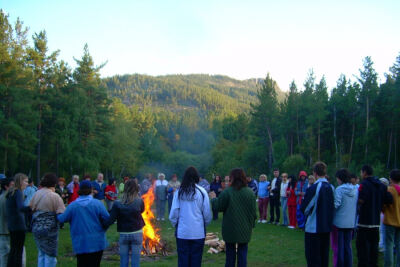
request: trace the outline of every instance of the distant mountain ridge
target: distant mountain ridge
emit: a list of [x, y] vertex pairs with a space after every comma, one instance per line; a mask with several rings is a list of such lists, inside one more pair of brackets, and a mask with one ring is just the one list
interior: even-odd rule
[[[103, 81], [108, 90], [110, 96], [119, 98], [127, 105], [135, 105], [165, 107], [171, 109], [191, 108], [215, 111], [244, 111], [250, 109], [250, 103], [255, 103], [257, 91], [264, 79], [257, 79], [237, 80], [227, 76], [201, 74], [153, 76], [138, 74], [127, 74], [125, 75], [117, 75], [110, 77], [104, 78]], [[279, 101], [284, 100], [285, 94], [277, 85], [276, 89]]]

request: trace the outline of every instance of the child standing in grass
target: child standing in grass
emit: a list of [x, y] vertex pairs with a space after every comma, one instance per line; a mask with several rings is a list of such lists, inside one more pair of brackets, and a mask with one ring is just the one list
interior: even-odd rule
[[296, 228], [297, 222], [296, 216], [297, 204], [297, 197], [295, 193], [296, 183], [296, 181], [295, 176], [291, 175], [289, 178], [289, 183], [286, 192], [287, 198], [287, 202], [289, 217], [289, 224], [288, 228], [292, 229]]
[[257, 223], [266, 223], [267, 211], [269, 200], [269, 192], [268, 188], [271, 182], [267, 181], [267, 176], [263, 173], [260, 177], [258, 195], [258, 205], [260, 218]]

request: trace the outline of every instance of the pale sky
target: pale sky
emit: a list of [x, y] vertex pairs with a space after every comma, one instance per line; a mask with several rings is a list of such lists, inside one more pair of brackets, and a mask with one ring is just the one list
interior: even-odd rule
[[60, 49], [60, 57], [74, 67], [73, 57], [81, 58], [84, 44], [88, 43], [90, 52], [97, 64], [108, 61], [107, 65], [100, 71], [103, 77], [119, 74], [134, 73], [153, 75], [201, 73], [226, 75], [239, 79], [263, 77], [269, 72], [283, 90], [287, 90], [290, 82], [294, 79], [299, 88], [303, 88], [303, 83], [309, 70], [313, 68], [318, 80], [325, 74], [329, 86], [334, 87], [341, 72], [354, 80], [365, 56], [371, 56], [375, 67], [383, 82], [384, 74], [393, 64], [400, 51], [400, 0], [357, 1], [347, 0], [324, 1], [320, 0], [286, 1], [256, 0], [236, 1], [200, 0], [196, 1], [144, 0], [109, 1], [97, 0], [42, 0], [0, 0], [0, 7], [8, 14], [13, 23], [18, 16], [30, 29], [30, 35], [41, 30], [46, 29], [50, 50]]

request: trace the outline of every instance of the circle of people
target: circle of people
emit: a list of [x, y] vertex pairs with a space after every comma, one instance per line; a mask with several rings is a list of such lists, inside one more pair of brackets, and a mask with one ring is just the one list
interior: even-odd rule
[[[222, 237], [226, 244], [226, 257], [225, 266], [247, 266], [247, 251], [253, 229], [257, 222], [285, 226], [291, 229], [297, 228], [304, 231], [305, 256], [308, 266], [328, 266], [330, 245], [333, 251], [333, 267], [352, 266], [353, 258], [351, 241], [356, 238], [358, 266], [377, 266], [378, 250], [384, 251], [384, 266], [400, 266], [400, 170], [395, 169], [390, 172], [390, 180], [374, 177], [372, 166], [364, 165], [359, 172], [362, 180], [359, 185], [359, 178], [345, 169], [338, 170], [335, 175], [338, 186], [334, 188], [327, 176], [327, 166], [322, 162], [316, 162], [312, 168], [313, 175], [308, 176], [305, 171], [300, 171], [298, 177], [274, 169], [273, 178], [269, 180], [266, 174], [259, 175], [259, 182], [246, 175], [242, 168], [233, 169], [223, 180], [216, 174], [211, 184], [200, 176], [196, 168], [192, 166], [187, 168], [181, 182], [175, 174], [168, 183], [161, 172], [155, 182], [150, 174], [139, 184], [137, 178], [124, 177], [124, 181], [117, 188], [115, 179], [109, 179], [108, 186], [104, 181], [103, 174], [99, 173], [95, 182], [88, 175], [79, 183], [79, 175], [73, 175], [70, 183], [66, 186], [65, 179], [50, 173], [44, 175], [38, 189], [25, 174], [18, 173], [12, 179], [0, 174], [1, 187], [0, 202], [0, 266], [24, 266], [24, 244], [26, 231], [32, 231], [38, 250], [38, 266], [57, 266], [58, 232], [69, 221], [73, 251], [77, 259], [77, 266], [100, 266], [103, 252], [108, 245], [105, 233], [109, 226], [116, 222], [119, 239], [120, 265], [125, 266], [139, 266], [142, 247], [144, 221], [142, 217], [144, 206], [141, 196], [153, 187], [155, 192], [157, 220], [165, 220], [165, 208], [168, 201], [169, 219], [175, 229], [175, 233], [179, 266], [201, 266], [207, 226], [212, 219], [217, 220], [219, 212], [223, 212]], [[268, 204], [271, 216], [267, 222]], [[280, 225], [281, 210], [284, 219]]]

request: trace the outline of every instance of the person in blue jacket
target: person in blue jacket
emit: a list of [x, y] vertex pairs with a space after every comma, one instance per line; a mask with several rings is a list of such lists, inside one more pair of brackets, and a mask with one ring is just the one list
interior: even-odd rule
[[105, 222], [109, 219], [109, 215], [102, 202], [92, 197], [92, 182], [85, 180], [80, 183], [80, 187], [78, 192], [79, 196], [75, 201], [68, 205], [64, 213], [57, 216], [57, 218], [61, 223], [68, 222], [70, 223], [70, 231], [73, 250], [77, 258], [77, 266], [91, 266], [95, 267], [100, 266], [103, 250], [108, 246], [104, 228]]
[[105, 189], [107, 185], [104, 181], [104, 176], [102, 173], [98, 173], [97, 178], [92, 184], [93, 188], [93, 197], [99, 200], [104, 201], [105, 197]]
[[305, 253], [308, 266], [328, 267], [329, 263], [329, 250], [330, 232], [332, 231], [332, 227], [334, 214], [334, 190], [326, 178], [326, 171], [327, 167], [325, 163], [321, 162], [316, 162], [313, 167], [313, 174], [317, 180], [306, 192], [300, 208], [303, 213], [306, 217], [305, 232]]

